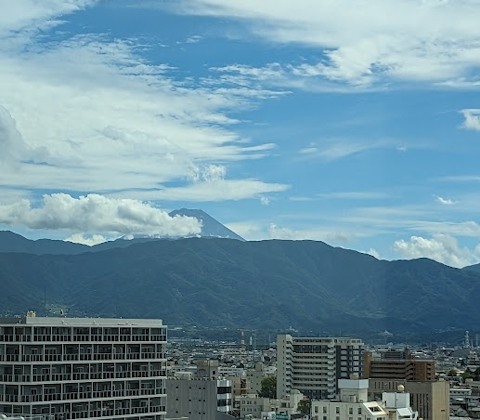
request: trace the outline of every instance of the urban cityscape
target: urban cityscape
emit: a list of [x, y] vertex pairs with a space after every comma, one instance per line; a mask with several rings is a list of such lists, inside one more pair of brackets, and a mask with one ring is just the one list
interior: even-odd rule
[[480, 0], [0, 0], [0, 420], [480, 420]]
[[3, 419], [43, 419], [47, 420], [88, 419], [156, 420], [171, 419], [212, 420], [246, 419], [273, 420], [307, 419], [312, 420], [398, 420], [402, 419], [449, 420], [480, 418], [480, 351], [478, 335], [471, 338], [466, 330], [462, 345], [435, 348], [405, 347], [401, 342], [370, 346], [359, 338], [339, 337], [299, 337], [289, 334], [279, 334], [273, 342], [258, 349], [248, 332], [241, 330], [238, 340], [222, 342], [197, 339], [168, 339], [168, 328], [161, 320], [52, 317], [40, 317], [30, 310], [24, 316], [0, 319], [0, 412]]

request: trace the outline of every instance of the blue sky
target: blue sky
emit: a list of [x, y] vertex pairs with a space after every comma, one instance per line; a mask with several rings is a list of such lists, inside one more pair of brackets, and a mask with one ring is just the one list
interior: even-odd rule
[[0, 0], [0, 229], [13, 230], [31, 238], [49, 237], [91, 244], [129, 234], [196, 235], [200, 229], [198, 221], [188, 218], [170, 218], [166, 212], [179, 207], [201, 208], [248, 240], [277, 239], [312, 239], [390, 259], [427, 257], [458, 267], [480, 262], [480, 227], [477, 214], [480, 207], [480, 33], [478, 23], [480, 1], [415, 0], [372, 0], [353, 3], [345, 0], [188, 0], [19, 0], [12, 2]]

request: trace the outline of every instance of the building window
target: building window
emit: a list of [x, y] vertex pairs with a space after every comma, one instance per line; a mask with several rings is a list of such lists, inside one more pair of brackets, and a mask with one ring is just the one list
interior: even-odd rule
[[325, 405], [323, 408], [323, 413], [327, 413], [327, 408]]
[[339, 414], [340, 412], [340, 407], [337, 406], [335, 409], [336, 414]]
[[349, 409], [349, 414], [352, 415], [353, 415], [353, 409], [351, 406]]
[[315, 413], [318, 413], [318, 406], [315, 406]]

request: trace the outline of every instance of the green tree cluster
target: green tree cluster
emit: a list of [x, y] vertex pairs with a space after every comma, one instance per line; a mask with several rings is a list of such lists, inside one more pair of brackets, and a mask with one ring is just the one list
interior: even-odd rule
[[259, 397], [269, 398], [271, 399], [276, 398], [276, 377], [272, 376], [263, 379], [261, 383], [261, 389], [259, 393]]

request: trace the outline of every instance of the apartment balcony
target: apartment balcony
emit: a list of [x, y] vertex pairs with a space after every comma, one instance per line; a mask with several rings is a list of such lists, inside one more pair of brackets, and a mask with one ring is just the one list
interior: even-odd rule
[[85, 353], [63, 354], [25, 354], [21, 355], [15, 354], [0, 354], [0, 362], [55, 362], [78, 361], [92, 361], [115, 360], [161, 360], [166, 358], [165, 353], [147, 352], [138, 352], [133, 353]]
[[102, 417], [106, 419], [114, 418], [114, 416], [128, 416], [138, 414], [151, 414], [166, 413], [166, 406], [146, 406], [144, 407], [118, 408], [112, 408], [110, 409], [106, 408], [98, 410], [84, 411], [74, 411], [67, 413], [63, 413], [63, 419], [68, 420], [75, 419], [88, 418], [86, 419], [93, 418]]
[[74, 401], [97, 400], [106, 399], [108, 400], [120, 398], [125, 398], [135, 396], [141, 397], [156, 396], [161, 396], [166, 395], [166, 390], [161, 388], [147, 388], [143, 389], [108, 390], [100, 391], [77, 392], [63, 393], [54, 393], [42, 395], [42, 394], [18, 396], [19, 395], [0, 395], [0, 402], [21, 402], [30, 403], [37, 402]]
[[21, 383], [42, 382], [46, 382], [50, 383], [53, 382], [74, 381], [87, 380], [116, 379], [123, 378], [127, 379], [134, 378], [162, 377], [166, 377], [166, 370], [153, 370], [151, 371], [135, 371], [113, 372], [101, 372], [79, 373], [63, 373], [45, 374], [23, 375], [0, 375], [0, 381], [8, 383]]

